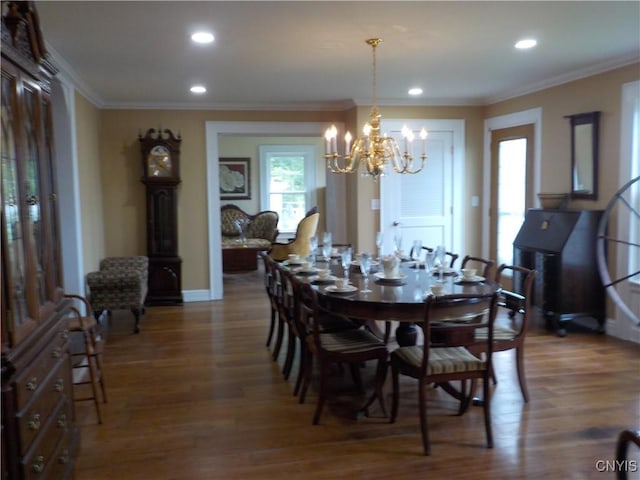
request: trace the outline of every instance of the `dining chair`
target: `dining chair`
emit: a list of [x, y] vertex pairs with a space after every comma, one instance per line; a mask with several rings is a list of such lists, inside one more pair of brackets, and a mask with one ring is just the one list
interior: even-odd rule
[[478, 270], [478, 274], [482, 276], [487, 279], [493, 279], [495, 276], [495, 261], [489, 259], [468, 255], [463, 258], [461, 265], [461, 269], [468, 268], [475, 268]]
[[[104, 340], [98, 331], [98, 323], [94, 315], [89, 302], [85, 297], [75, 294], [65, 294], [64, 296], [73, 302], [71, 308], [74, 315], [69, 319], [67, 329], [71, 335], [77, 334], [82, 336], [82, 347], [72, 347], [70, 353], [72, 369], [79, 373], [72, 376], [72, 383], [74, 387], [73, 399], [77, 402], [84, 401], [92, 401], [95, 407], [99, 425], [102, 424], [102, 418], [98, 388], [100, 387], [102, 402], [107, 403], [106, 387], [104, 377], [102, 357], [104, 348]], [[91, 393], [83, 396], [79, 393], [83, 385], [89, 385]]]
[[[296, 273], [284, 266], [276, 263], [280, 287], [277, 300], [279, 315], [284, 319], [287, 330], [287, 349], [283, 369], [284, 378], [288, 380], [295, 361], [296, 351], [300, 349], [298, 374], [293, 393], [296, 397], [300, 391], [304, 375], [304, 363], [307, 356], [306, 338], [307, 334], [305, 327], [299, 321], [299, 291], [301, 282]], [[335, 332], [360, 328], [361, 324], [345, 317], [320, 310], [319, 314], [320, 322], [320, 328], [323, 333]]]
[[[529, 401], [529, 396], [526, 381], [524, 365], [524, 344], [532, 312], [532, 290], [536, 275], [536, 271], [519, 266], [502, 264], [497, 270], [495, 279], [500, 285], [504, 285], [509, 277], [511, 277], [511, 289], [502, 289], [499, 294], [497, 305], [498, 305], [497, 321], [494, 330], [493, 352], [515, 349], [517, 373], [520, 387], [525, 403]], [[480, 329], [475, 332], [477, 340], [485, 340], [488, 333], [486, 329]], [[507, 312], [508, 322], [507, 326], [501, 323], [502, 318], [501, 311]], [[482, 344], [479, 343], [480, 348], [475, 348], [474, 353], [482, 353]], [[497, 383], [494, 370], [491, 373], [494, 384]]]
[[[447, 251], [446, 251], [444, 255], [450, 259], [449, 266], [450, 268], [454, 268], [455, 263], [459, 256], [458, 254]], [[435, 251], [435, 249], [431, 247], [425, 246], [421, 248], [426, 251], [431, 253], [431, 252]]]
[[284, 339], [286, 323], [285, 318], [281, 315], [278, 303], [281, 296], [281, 282], [279, 264], [269, 256], [265, 264], [269, 270], [269, 296], [272, 307], [275, 311], [273, 318], [274, 318], [274, 325], [273, 325], [275, 336], [272, 353], [272, 357], [273, 361], [277, 361], [281, 350]]
[[272, 263], [275, 263], [267, 253], [265, 250], [258, 252], [258, 257], [262, 259], [264, 272], [263, 279], [265, 288], [270, 304], [270, 320], [266, 343], [268, 348], [271, 344], [276, 325], [277, 308], [276, 299], [276, 293], [273, 284], [274, 284], [272, 272]]
[[[462, 388], [458, 395], [460, 402], [459, 414], [463, 413], [470, 402], [473, 389], [466, 391], [466, 385], [469, 380], [473, 384], [479, 379], [483, 379], [484, 400], [483, 405], [487, 447], [493, 448], [490, 408], [490, 395], [488, 381], [490, 375], [492, 358], [493, 327], [496, 310], [497, 293], [489, 294], [455, 294], [439, 296], [428, 296], [425, 302], [424, 319], [421, 325], [424, 337], [423, 345], [400, 347], [391, 353], [389, 362], [392, 370], [393, 387], [391, 417], [390, 422], [396, 422], [399, 405], [399, 378], [401, 374], [417, 379], [419, 383], [419, 412], [424, 454], [430, 455], [427, 415], [427, 393], [429, 384], [446, 386], [446, 391], [453, 390], [449, 382], [460, 381]], [[486, 344], [485, 355], [479, 356], [474, 355], [467, 349], [478, 342], [474, 332], [480, 328], [486, 328], [488, 333], [487, 338], [482, 342]]]
[[[299, 322], [305, 333], [307, 352], [304, 364], [304, 373], [303, 382], [300, 393], [300, 403], [304, 402], [309, 385], [311, 381], [313, 368], [313, 359], [317, 360], [319, 372], [319, 386], [317, 403], [312, 423], [318, 425], [327, 394], [327, 385], [331, 364], [348, 364], [355, 379], [359, 379], [359, 369], [362, 363], [371, 360], [377, 361], [377, 365], [374, 383], [374, 392], [362, 409], [366, 414], [370, 405], [377, 399], [381, 405], [382, 411], [386, 415], [382, 388], [386, 376], [388, 352], [386, 346], [381, 340], [364, 328], [354, 328], [346, 330], [330, 331], [324, 331], [322, 323], [323, 315], [319, 307], [317, 294], [313, 286], [309, 283], [300, 282], [298, 290], [299, 308]], [[357, 385], [360, 391], [362, 385]]]

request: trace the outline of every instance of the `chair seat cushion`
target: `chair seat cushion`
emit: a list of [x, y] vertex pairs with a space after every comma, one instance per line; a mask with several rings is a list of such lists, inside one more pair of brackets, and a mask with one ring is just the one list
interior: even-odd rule
[[[328, 352], [344, 354], [364, 352], [370, 350], [376, 350], [380, 349], [386, 351], [386, 347], [382, 341], [367, 331], [362, 329], [354, 329], [344, 331], [327, 333], [323, 333], [319, 335], [322, 348]], [[311, 342], [313, 342], [313, 336], [309, 336]]]
[[[465, 347], [444, 347], [440, 348], [432, 348], [428, 351], [430, 356], [427, 374], [430, 375], [459, 372], [484, 370], [485, 366], [485, 362], [472, 354]], [[401, 347], [395, 350], [391, 354], [395, 361], [400, 361], [410, 367], [416, 369], [420, 368], [423, 358], [423, 346], [410, 346], [408, 347]]]
[[[505, 340], [514, 340], [518, 333], [518, 332], [508, 327], [496, 325], [494, 327], [494, 341]], [[486, 340], [488, 332], [487, 328], [479, 328], [475, 330], [475, 337], [476, 341]]]

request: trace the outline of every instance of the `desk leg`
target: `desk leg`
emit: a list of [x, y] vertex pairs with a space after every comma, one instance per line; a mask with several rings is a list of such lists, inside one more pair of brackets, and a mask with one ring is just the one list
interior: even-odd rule
[[396, 330], [396, 340], [399, 346], [412, 346], [416, 345], [418, 336], [418, 327], [413, 323], [405, 322], [401, 322]]

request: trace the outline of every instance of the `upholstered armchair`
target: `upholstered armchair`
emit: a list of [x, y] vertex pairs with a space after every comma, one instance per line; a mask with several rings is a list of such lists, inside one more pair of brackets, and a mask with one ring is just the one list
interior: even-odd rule
[[148, 258], [144, 256], [134, 256], [130, 257], [107, 257], [100, 262], [100, 271], [87, 273], [87, 281], [90, 291], [89, 300], [96, 319], [106, 310], [110, 316], [113, 310], [130, 309], [135, 318], [134, 333], [138, 333], [140, 316], [144, 311], [144, 304], [148, 287]]
[[316, 212], [304, 217], [299, 223], [297, 227], [295, 238], [287, 243], [273, 243], [269, 254], [275, 261], [282, 261], [287, 259], [289, 254], [297, 254], [301, 256], [308, 256], [310, 253], [310, 238], [316, 234], [317, 227], [319, 219], [319, 213]]

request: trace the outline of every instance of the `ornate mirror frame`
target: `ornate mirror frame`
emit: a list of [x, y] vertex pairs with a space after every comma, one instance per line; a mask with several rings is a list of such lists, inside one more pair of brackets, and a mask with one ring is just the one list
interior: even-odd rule
[[596, 200], [598, 192], [599, 128], [600, 111], [595, 111], [565, 116], [570, 120], [571, 128], [571, 198]]

